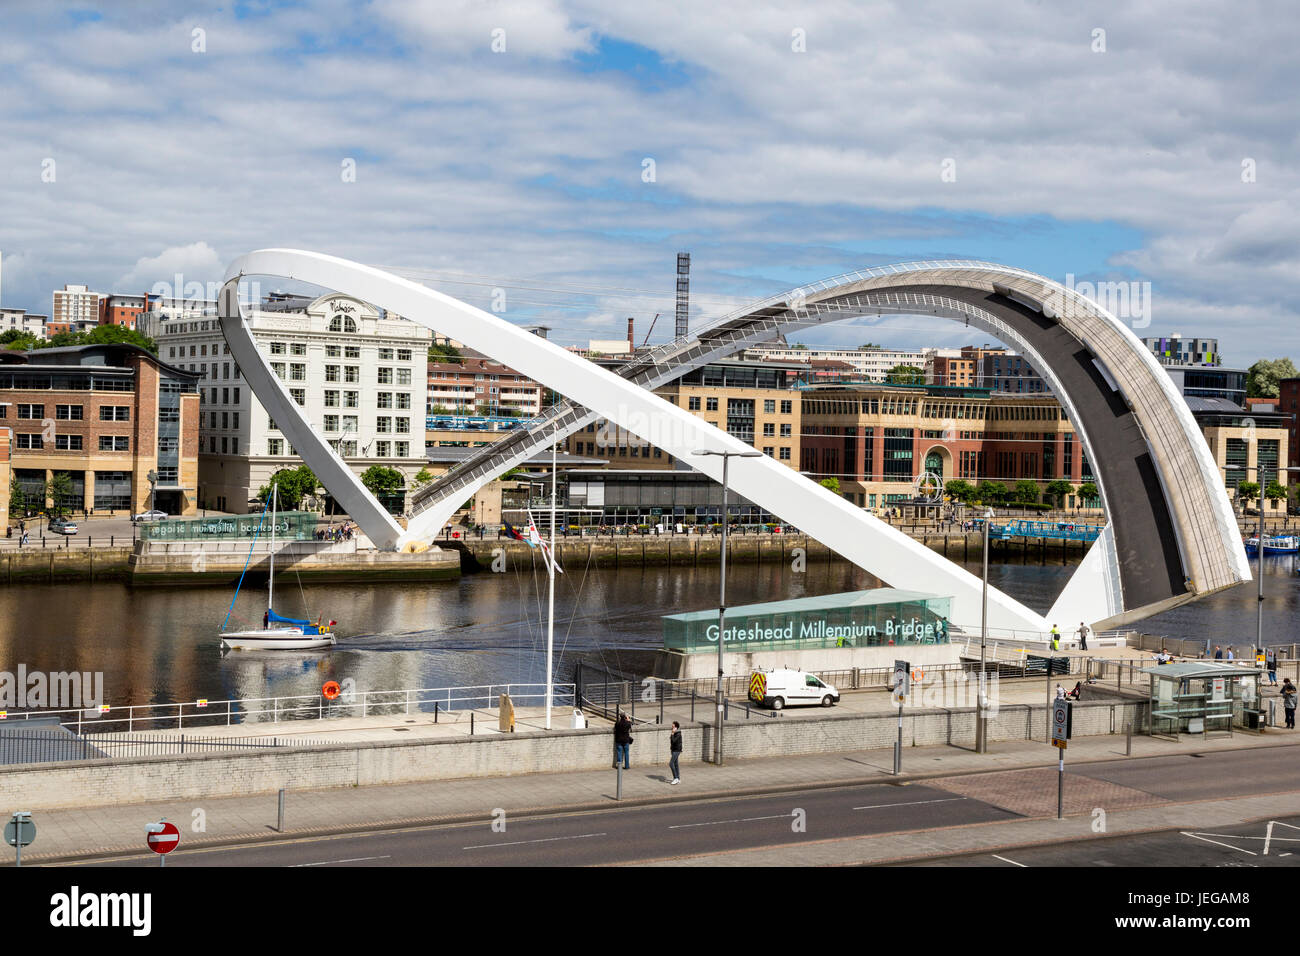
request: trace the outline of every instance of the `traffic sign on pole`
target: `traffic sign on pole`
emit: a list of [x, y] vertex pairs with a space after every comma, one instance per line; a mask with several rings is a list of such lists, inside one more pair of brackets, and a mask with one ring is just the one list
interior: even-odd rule
[[178, 828], [174, 824], [164, 821], [146, 824], [147, 846], [154, 852], [160, 855], [160, 865], [165, 866], [165, 855], [173, 850], [179, 845], [180, 835]]
[[21, 866], [21, 848], [34, 842], [36, 834], [36, 828], [34, 823], [31, 819], [31, 813], [26, 811], [20, 811], [14, 813], [4, 830], [5, 841], [16, 849], [16, 866]]
[[1071, 737], [1072, 721], [1072, 702], [1064, 699], [1058, 699], [1053, 702], [1053, 720], [1052, 741], [1054, 745], [1064, 749], [1065, 742]]

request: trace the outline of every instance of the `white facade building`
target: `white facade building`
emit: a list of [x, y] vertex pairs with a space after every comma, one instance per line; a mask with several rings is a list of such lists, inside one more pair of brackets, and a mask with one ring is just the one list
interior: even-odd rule
[[91, 291], [84, 285], [65, 285], [63, 289], [54, 291], [52, 299], [53, 308], [49, 322], [62, 330], [74, 332], [81, 332], [98, 325], [100, 316], [100, 303], [105, 295]]
[[[346, 295], [330, 294], [315, 299], [281, 302], [246, 313], [255, 343], [315, 429], [330, 442], [358, 475], [374, 464], [395, 468], [409, 481], [426, 463], [424, 443], [427, 352], [432, 336], [427, 329]], [[205, 375], [200, 383], [199, 496], [202, 507], [241, 513], [278, 469], [298, 467], [302, 461], [253, 394], [231, 358], [216, 317], [193, 312], [160, 323], [157, 337], [160, 359]]]
[[22, 309], [0, 308], [0, 333], [12, 330], [28, 333], [37, 337], [45, 337], [45, 324], [47, 317], [39, 314], [29, 313]]
[[884, 382], [889, 371], [900, 365], [914, 366], [920, 369], [925, 369], [927, 359], [937, 350], [929, 349], [916, 351], [875, 349], [833, 349], [799, 348], [776, 345], [760, 345], [746, 349], [741, 357], [747, 361], [793, 362], [802, 363], [825, 360], [843, 362], [853, 366], [857, 374], [867, 381]]

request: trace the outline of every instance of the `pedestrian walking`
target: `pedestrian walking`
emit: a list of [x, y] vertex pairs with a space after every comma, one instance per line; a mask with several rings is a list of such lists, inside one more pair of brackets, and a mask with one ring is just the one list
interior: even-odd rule
[[620, 758], [623, 763], [623, 769], [630, 769], [630, 747], [633, 741], [633, 737], [631, 732], [632, 724], [626, 713], [620, 713], [614, 728], [615, 752], [614, 767], [617, 768]]
[[1220, 646], [1216, 645], [1215, 647], [1214, 660], [1223, 660], [1223, 652]]
[[1297, 690], [1289, 678], [1285, 678], [1280, 693], [1283, 699], [1286, 720], [1285, 724], [1286, 728], [1294, 729], [1297, 703]]
[[1234, 654], [1230, 645], [1226, 652], [1224, 660], [1229, 661], [1234, 661]]
[[1087, 638], [1090, 631], [1086, 624], [1081, 621], [1078, 631], [1078, 633], [1080, 644], [1080, 649], [1084, 651], [1088, 651], [1087, 642]]
[[682, 735], [678, 721], [673, 721], [671, 726], [670, 743], [670, 756], [669, 765], [672, 775], [671, 786], [680, 784], [679, 761], [682, 749]]
[[1050, 631], [1050, 637], [1051, 649], [1054, 651], [1060, 651], [1060, 634], [1059, 630], [1055, 624], [1053, 624]]
[[1267, 653], [1266, 660], [1266, 666], [1269, 678], [1270, 686], [1277, 686], [1276, 676], [1277, 664], [1277, 658], [1276, 651], [1270, 649]]

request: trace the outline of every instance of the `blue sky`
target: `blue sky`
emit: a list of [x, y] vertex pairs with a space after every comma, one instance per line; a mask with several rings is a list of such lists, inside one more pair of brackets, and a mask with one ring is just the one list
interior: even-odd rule
[[[101, 291], [144, 292], [180, 273], [189, 281], [216, 281], [230, 260], [251, 249], [285, 244], [413, 270], [444, 291], [486, 307], [495, 288], [506, 289], [507, 319], [550, 324], [564, 343], [621, 336], [631, 314], [642, 337], [657, 312], [656, 341], [671, 330], [676, 252], [692, 252], [693, 317], [698, 323], [780, 290], [868, 265], [914, 258], [981, 258], [1022, 266], [1054, 279], [1150, 281], [1154, 304], [1149, 334], [1217, 335], [1229, 363], [1300, 352], [1297, 174], [1295, 163], [1296, 20], [1273, 18], [1267, 5], [1152, 1], [1137, 8], [1039, 3], [624, 3], [494, 0], [248, 3], [211, 7], [147, 1], [124, 5], [12, 3], [0, 7], [0, 254], [3, 304], [48, 313], [52, 289], [79, 282]], [[807, 335], [810, 344], [963, 345], [964, 331], [939, 319], [903, 317], [850, 323]]]

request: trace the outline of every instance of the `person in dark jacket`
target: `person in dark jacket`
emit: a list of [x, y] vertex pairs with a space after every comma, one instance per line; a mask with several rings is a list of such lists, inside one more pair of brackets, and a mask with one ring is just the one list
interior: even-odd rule
[[620, 758], [623, 762], [623, 769], [630, 769], [630, 746], [633, 740], [631, 732], [632, 726], [631, 721], [625, 713], [620, 713], [614, 727], [615, 751], [614, 767], [617, 767]]
[[678, 721], [673, 721], [670, 739], [670, 758], [669, 765], [672, 776], [671, 785], [680, 784], [679, 761], [682, 749], [682, 735]]

